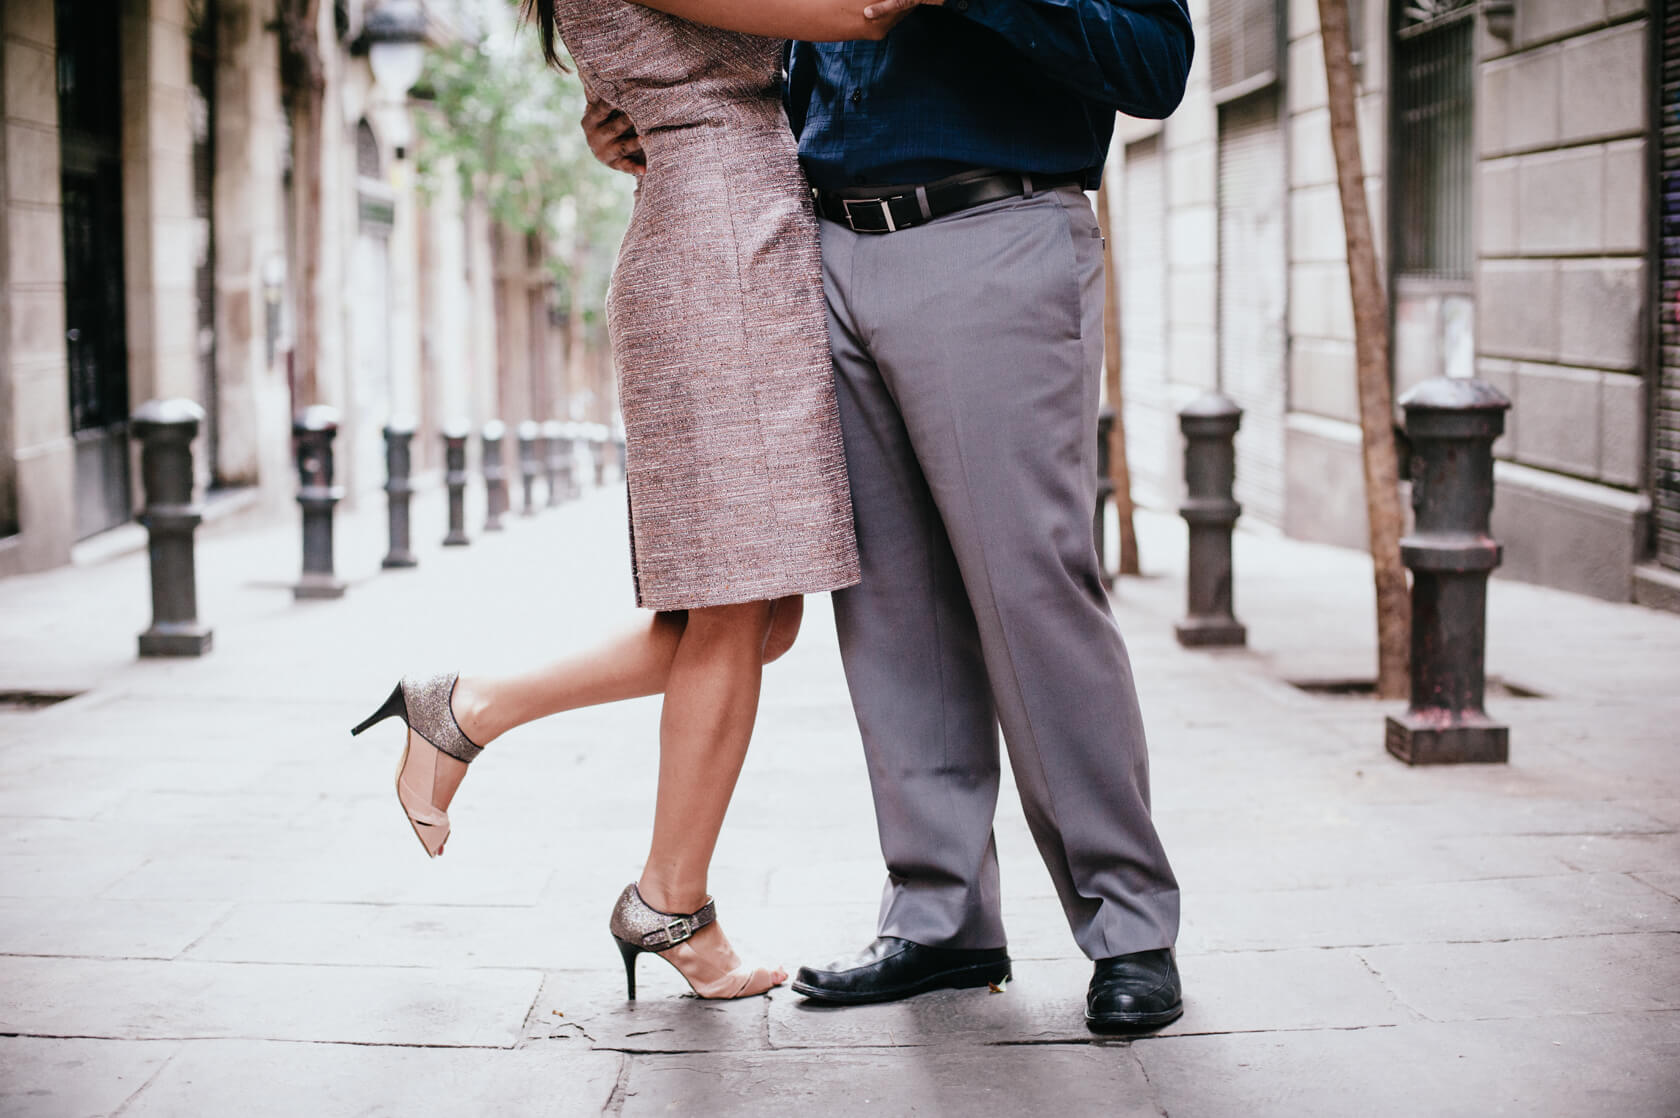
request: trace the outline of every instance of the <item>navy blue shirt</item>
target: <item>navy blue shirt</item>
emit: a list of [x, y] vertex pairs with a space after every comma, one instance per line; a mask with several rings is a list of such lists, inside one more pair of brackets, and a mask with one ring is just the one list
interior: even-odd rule
[[1164, 118], [1176, 108], [1183, 94], [1195, 44], [1185, 0], [949, 0], [945, 7], [919, 6], [880, 42], [794, 43], [788, 58], [788, 111], [809, 181], [820, 188], [921, 183], [977, 167], [1052, 175], [1085, 171], [1087, 186], [1094, 187], [1111, 141], [1116, 111], [1143, 118]]

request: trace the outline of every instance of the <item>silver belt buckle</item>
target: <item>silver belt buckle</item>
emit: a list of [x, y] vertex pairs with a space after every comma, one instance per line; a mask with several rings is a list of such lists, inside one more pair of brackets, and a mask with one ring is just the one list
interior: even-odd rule
[[895, 232], [897, 228], [892, 215], [888, 201], [884, 199], [869, 199], [855, 200], [842, 198], [842, 207], [849, 227], [855, 232], [881, 232], [877, 230], [861, 230], [857, 227], [853, 214], [854, 201], [858, 206], [871, 205], [879, 206], [886, 225], [886, 232]]

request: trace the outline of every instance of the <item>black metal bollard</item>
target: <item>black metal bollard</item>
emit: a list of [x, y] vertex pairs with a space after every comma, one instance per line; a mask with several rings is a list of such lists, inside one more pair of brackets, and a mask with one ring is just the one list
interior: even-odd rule
[[528, 517], [536, 514], [535, 487], [541, 468], [540, 426], [534, 420], [521, 421], [517, 429], [518, 454], [523, 500], [523, 515]]
[[1242, 409], [1223, 394], [1210, 393], [1192, 402], [1180, 412], [1180, 424], [1185, 440], [1186, 500], [1179, 510], [1189, 527], [1188, 586], [1188, 616], [1175, 627], [1180, 644], [1189, 647], [1245, 646], [1246, 630], [1233, 615], [1232, 531], [1242, 509], [1233, 497], [1235, 474], [1235, 436], [1241, 422]]
[[334, 599], [344, 596], [346, 586], [334, 573], [333, 519], [335, 507], [343, 495], [342, 489], [334, 485], [333, 443], [338, 430], [338, 412], [331, 407], [318, 405], [301, 410], [294, 421], [293, 431], [301, 486], [297, 499], [302, 509], [302, 575], [294, 590], [295, 599]]
[[1115, 580], [1114, 574], [1107, 562], [1106, 539], [1107, 509], [1114, 496], [1114, 487], [1111, 468], [1110, 446], [1115, 417], [1114, 409], [1104, 403], [1099, 413], [1097, 428], [1097, 492], [1093, 522], [1093, 533], [1103, 588], [1112, 590]]
[[1409, 764], [1506, 763], [1509, 751], [1508, 728], [1490, 719], [1484, 711], [1487, 580], [1502, 559], [1502, 546], [1489, 535], [1494, 491], [1492, 445], [1503, 431], [1509, 401], [1494, 388], [1480, 381], [1439, 377], [1417, 386], [1402, 399], [1411, 451], [1412, 500], [1416, 519], [1414, 531], [1401, 540], [1402, 558], [1413, 573], [1412, 605], [1411, 700], [1406, 715], [1386, 719], [1387, 751]]
[[565, 496], [561, 488], [561, 480], [563, 469], [563, 425], [555, 420], [549, 420], [542, 425], [543, 460], [547, 491], [547, 505], [551, 508], [561, 505]]
[[388, 477], [385, 488], [388, 498], [389, 550], [381, 565], [386, 569], [411, 568], [419, 564], [411, 549], [410, 508], [413, 487], [411, 477], [411, 449], [417, 423], [411, 417], [394, 417], [383, 429], [386, 446]]
[[482, 471], [486, 490], [487, 515], [485, 531], [499, 531], [504, 529], [503, 517], [509, 507], [507, 478], [503, 450], [505, 426], [500, 420], [492, 419], [485, 423], [481, 432]]
[[579, 461], [579, 451], [587, 451], [588, 433], [588, 425], [580, 422], [568, 423], [567, 457], [566, 478], [569, 495], [574, 498], [581, 498], [584, 488], [584, 476]]
[[594, 476], [594, 485], [598, 488], [604, 486], [607, 461], [607, 429], [601, 424], [591, 424], [590, 429], [590, 443], [593, 460]]
[[140, 657], [201, 656], [211, 649], [212, 631], [197, 619], [194, 533], [202, 518], [200, 506], [194, 501], [194, 477], [191, 446], [204, 416], [203, 409], [188, 399], [146, 402], [132, 414], [131, 431], [142, 442], [141, 465], [146, 505], [138, 518], [148, 531], [153, 622], [138, 638]]
[[470, 433], [470, 427], [466, 422], [457, 420], [450, 423], [443, 430], [445, 449], [445, 480], [448, 494], [449, 522], [448, 532], [443, 542], [443, 546], [466, 546], [471, 542], [465, 531], [465, 492], [469, 477], [466, 466], [466, 446]]

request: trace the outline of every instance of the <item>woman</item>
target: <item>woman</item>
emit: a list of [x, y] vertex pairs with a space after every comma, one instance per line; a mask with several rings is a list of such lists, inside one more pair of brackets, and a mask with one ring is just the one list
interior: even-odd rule
[[446, 811], [470, 761], [505, 731], [548, 714], [663, 692], [658, 792], [650, 851], [640, 878], [624, 890], [610, 918], [634, 999], [636, 958], [651, 950], [673, 964], [700, 997], [729, 998], [761, 994], [787, 980], [783, 970], [743, 965], [717, 926], [706, 873], [756, 718], [762, 666], [792, 646], [806, 595], [855, 584], [859, 566], [830, 366], [815, 219], [779, 98], [782, 41], [882, 37], [893, 21], [866, 20], [860, 0], [529, 0], [548, 60], [560, 66], [557, 38], [563, 36], [592, 100], [608, 99], [635, 123], [647, 160], [607, 309], [627, 439], [632, 555], [638, 604], [656, 612], [645, 625], [594, 651], [517, 676], [405, 678], [355, 734], [388, 717], [402, 718], [409, 731], [397, 778], [398, 799], [429, 856], [441, 854], [450, 830]]

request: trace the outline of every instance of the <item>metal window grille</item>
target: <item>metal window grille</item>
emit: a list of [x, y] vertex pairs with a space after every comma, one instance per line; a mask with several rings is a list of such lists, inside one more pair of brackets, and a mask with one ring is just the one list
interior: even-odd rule
[[1473, 99], [1475, 0], [1421, 0], [1398, 7], [1394, 49], [1394, 234], [1397, 272], [1402, 275], [1451, 280], [1469, 280], [1472, 268]]
[[1278, 80], [1280, 45], [1280, 29], [1277, 0], [1213, 0], [1208, 21], [1213, 93], [1218, 102], [1228, 101], [1270, 86]]

